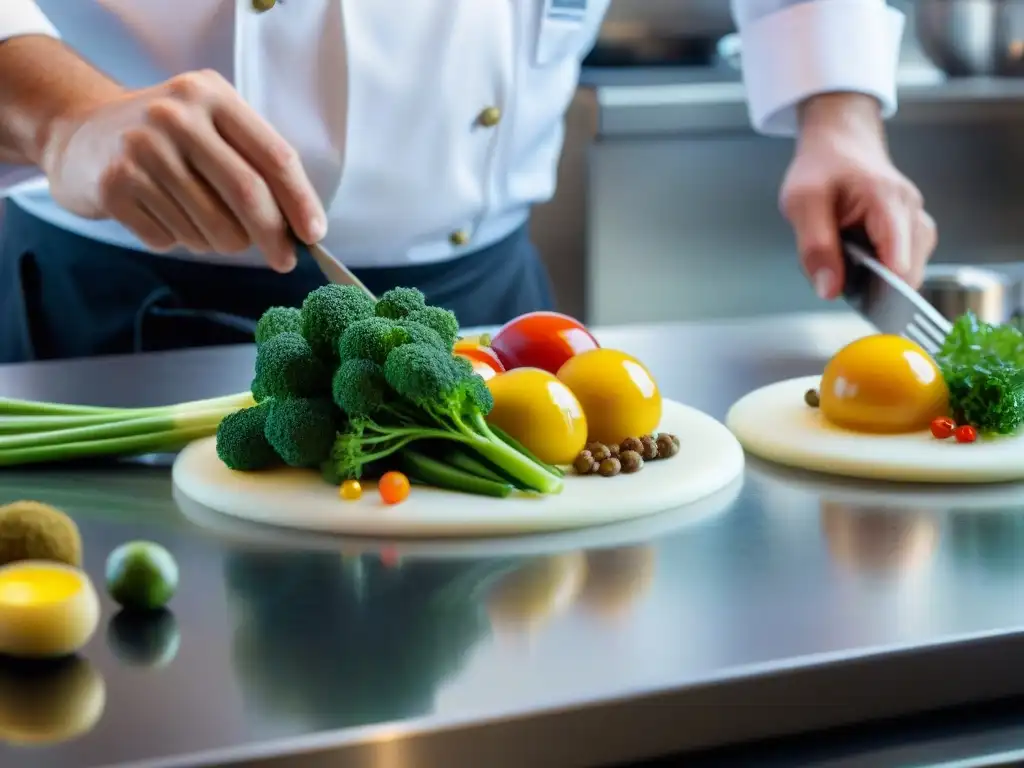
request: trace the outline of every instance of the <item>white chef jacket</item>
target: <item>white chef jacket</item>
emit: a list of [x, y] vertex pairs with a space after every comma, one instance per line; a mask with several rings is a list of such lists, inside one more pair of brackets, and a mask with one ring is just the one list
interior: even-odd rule
[[[594, 43], [610, 0], [284, 0], [274, 3], [253, 0], [0, 0], [0, 40], [27, 34], [58, 35], [100, 69], [130, 88], [152, 85], [181, 72], [216, 69], [297, 149], [328, 213], [329, 234], [323, 243], [352, 267], [430, 263], [455, 257], [497, 242], [525, 223], [531, 206], [552, 197], [563, 138], [563, 117], [577, 86], [581, 62]], [[881, 0], [730, 0], [743, 46], [744, 73], [753, 127], [769, 135], [795, 134], [797, 104], [810, 95], [835, 91], [862, 92], [878, 98], [887, 117], [896, 110], [895, 80], [904, 17]], [[38, 170], [0, 165], [0, 188], [33, 214], [60, 227], [105, 243], [145, 250], [139, 241], [116, 221], [85, 221], [56, 206], [43, 183], [16, 190]], [[178, 257], [251, 265], [264, 263], [257, 252], [228, 256], [173, 253]]]

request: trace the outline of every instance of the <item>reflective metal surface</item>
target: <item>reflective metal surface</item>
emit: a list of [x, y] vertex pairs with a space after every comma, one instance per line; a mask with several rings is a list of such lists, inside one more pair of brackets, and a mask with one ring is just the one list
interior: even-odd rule
[[[1024, 618], [1023, 493], [1018, 486], [934, 490], [842, 482], [774, 469], [753, 460], [735, 500], [696, 516], [681, 512], [646, 527], [470, 545], [439, 542], [391, 543], [280, 537], [266, 530], [210, 527], [209, 518], [182, 515], [174, 501], [168, 471], [158, 465], [0, 473], [0, 502], [30, 496], [68, 509], [83, 529], [86, 569], [100, 585], [105, 555], [128, 538], [156, 539], [177, 555], [182, 585], [168, 612], [147, 623], [118, 615], [105, 600], [103, 628], [73, 664], [29, 670], [0, 664], [0, 765], [62, 768], [122, 765], [224, 765], [236, 757], [302, 757], [288, 765], [543, 766], [595, 765], [1024, 691], [1019, 639]], [[721, 417], [732, 401], [759, 384], [819, 371], [831, 352], [868, 329], [853, 315], [812, 315], [774, 320], [620, 330], [602, 334], [604, 344], [624, 348], [647, 361], [667, 393]], [[252, 358], [249, 349], [221, 349], [137, 359], [0, 368], [0, 394], [107, 404], [148, 404], [226, 393], [247, 386]], [[32, 748], [9, 743], [30, 736], [37, 742]]]
[[916, 33], [922, 49], [932, 62], [949, 76], [1024, 76], [1024, 7], [1019, 0], [918, 0], [914, 5]]
[[921, 291], [922, 296], [946, 318], [954, 320], [969, 311], [974, 313], [981, 321], [992, 323], [1004, 323], [1018, 315], [1020, 309], [1017, 305], [1020, 289], [1020, 280], [996, 271], [971, 266], [935, 264], [927, 269]]

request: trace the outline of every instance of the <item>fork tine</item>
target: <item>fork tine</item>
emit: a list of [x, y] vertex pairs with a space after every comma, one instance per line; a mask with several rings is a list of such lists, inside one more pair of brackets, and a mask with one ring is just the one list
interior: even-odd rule
[[926, 334], [941, 348], [945, 341], [949, 331], [943, 331], [941, 327], [937, 326], [931, 319], [924, 315], [915, 313], [913, 320], [919, 329]]
[[933, 356], [938, 350], [938, 348], [929, 336], [921, 332], [919, 328], [912, 322], [906, 326], [902, 335], [912, 341], [920, 345], [927, 352]]

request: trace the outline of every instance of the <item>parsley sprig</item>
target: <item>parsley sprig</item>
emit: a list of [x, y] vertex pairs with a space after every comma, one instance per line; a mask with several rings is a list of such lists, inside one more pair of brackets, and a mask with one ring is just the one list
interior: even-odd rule
[[972, 312], [958, 318], [936, 358], [949, 390], [951, 408], [958, 422], [971, 424], [981, 431], [1002, 434], [1014, 433], [1024, 422], [1024, 333], [1010, 325], [994, 325], [980, 321]]

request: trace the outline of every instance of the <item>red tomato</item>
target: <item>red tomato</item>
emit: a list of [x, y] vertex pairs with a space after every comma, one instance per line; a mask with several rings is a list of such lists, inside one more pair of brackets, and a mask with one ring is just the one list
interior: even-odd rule
[[407, 498], [410, 492], [410, 483], [407, 477], [400, 472], [394, 471], [389, 471], [384, 474], [378, 482], [378, 490], [384, 503], [390, 505], [401, 503]]
[[463, 357], [474, 363], [478, 362], [482, 365], [491, 368], [494, 374], [505, 372], [505, 368], [495, 352], [490, 347], [479, 345], [461, 345], [457, 344], [454, 351], [455, 355]]
[[507, 370], [526, 367], [539, 368], [555, 375], [565, 362], [579, 353], [599, 348], [598, 342], [582, 323], [564, 314], [547, 311], [540, 311], [523, 315], [508, 322], [492, 337], [491, 346]]
[[938, 439], [947, 439], [953, 435], [957, 425], [953, 419], [946, 417], [939, 417], [932, 421], [930, 427], [933, 436]]
[[973, 426], [967, 425], [961, 425], [956, 428], [954, 433], [956, 441], [959, 443], [972, 443], [976, 441], [977, 437], [977, 431]]

